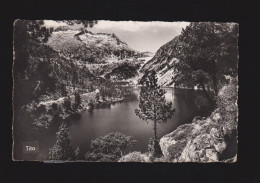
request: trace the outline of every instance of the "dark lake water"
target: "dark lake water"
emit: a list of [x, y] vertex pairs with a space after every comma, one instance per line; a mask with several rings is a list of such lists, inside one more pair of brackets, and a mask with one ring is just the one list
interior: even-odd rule
[[[72, 121], [70, 127], [70, 134], [72, 138], [72, 144], [80, 147], [80, 157], [84, 160], [84, 154], [90, 150], [90, 141], [98, 137], [106, 135], [106, 134], [117, 131], [127, 135], [132, 136], [138, 141], [136, 145], [127, 149], [127, 152], [136, 151], [147, 152], [147, 149], [149, 138], [153, 136], [153, 128], [151, 123], [147, 123], [136, 116], [134, 111], [138, 106], [138, 101], [140, 89], [138, 88], [131, 88], [131, 94], [123, 102], [114, 104], [109, 107], [97, 109], [95, 109], [91, 112], [86, 111], [82, 113], [80, 119]], [[183, 89], [165, 88], [166, 92], [165, 96], [167, 101], [172, 101], [176, 112], [174, 116], [165, 123], [159, 124], [158, 127], [158, 138], [171, 132], [181, 125], [186, 123], [190, 123], [194, 117], [199, 115], [202, 116], [207, 114], [211, 108], [202, 91], [197, 90]], [[49, 136], [41, 140], [40, 145], [40, 152], [35, 158], [37, 159], [46, 160], [48, 156], [48, 149], [54, 145], [55, 141], [55, 135]]]
[[[136, 116], [134, 111], [138, 106], [138, 101], [140, 89], [136, 88], [132, 90], [131, 95], [123, 102], [112, 105], [108, 108], [96, 109], [91, 112], [83, 112], [79, 121], [75, 121], [70, 128], [70, 132], [72, 139], [72, 144], [80, 147], [82, 155], [90, 149], [90, 144], [91, 140], [109, 133], [117, 131], [127, 135], [133, 136], [138, 141], [136, 145], [127, 149], [127, 151], [137, 151], [146, 152], [149, 138], [153, 136], [152, 123], [147, 123]], [[158, 127], [158, 137], [160, 137], [175, 130], [180, 125], [191, 121], [196, 116], [205, 114], [209, 109], [208, 103], [201, 91], [177, 89], [168, 88], [167, 90], [166, 97], [167, 101], [172, 101], [175, 109], [176, 107], [176, 114], [165, 123], [159, 124]]]

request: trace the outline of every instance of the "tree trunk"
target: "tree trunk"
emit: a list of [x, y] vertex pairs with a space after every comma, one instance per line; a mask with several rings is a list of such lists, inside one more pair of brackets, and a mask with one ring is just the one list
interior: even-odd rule
[[154, 140], [157, 140], [157, 123], [158, 122], [154, 121]]
[[217, 90], [217, 86], [216, 75], [213, 75], [213, 84], [215, 96], [217, 96], [218, 92]]
[[214, 61], [213, 69], [212, 78], [213, 83], [213, 87], [215, 94], [216, 97], [218, 93], [217, 85], [217, 81], [216, 70], [216, 61]]
[[158, 158], [162, 156], [162, 152], [157, 138], [157, 123], [158, 122], [154, 121], [154, 136], [153, 145], [153, 149], [152, 153], [153, 157], [157, 157]]
[[210, 103], [210, 104], [214, 105], [214, 101], [209, 95], [205, 88], [205, 86], [203, 82], [200, 83], [200, 84], [202, 87], [203, 91], [205, 94]]

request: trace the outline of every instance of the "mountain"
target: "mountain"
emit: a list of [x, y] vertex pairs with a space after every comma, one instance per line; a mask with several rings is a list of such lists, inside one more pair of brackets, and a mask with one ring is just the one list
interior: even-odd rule
[[[128, 45], [113, 34], [94, 34], [85, 30], [74, 30], [67, 27], [61, 27], [53, 31], [45, 42], [40, 36], [33, 36], [26, 38], [27, 45], [15, 50], [16, 63], [15, 64], [14, 82], [15, 88], [14, 92], [15, 108], [16, 113], [21, 113], [26, 116], [30, 116], [30, 120], [29, 124], [33, 124], [39, 127], [49, 128], [51, 124], [56, 124], [60, 122], [60, 118], [65, 119], [70, 117], [84, 109], [89, 104], [99, 106], [122, 100], [127, 95], [127, 91], [117, 86], [113, 81], [124, 80], [131, 78], [138, 74], [137, 71], [141, 62], [136, 58], [142, 56], [142, 53], [129, 48]], [[85, 103], [76, 107], [76, 93]], [[21, 65], [25, 66], [21, 73]], [[94, 58], [93, 62], [88, 58]]]
[[[140, 52], [131, 48], [123, 41], [118, 38], [115, 34], [101, 33], [94, 34], [84, 29], [75, 29], [66, 26], [56, 28], [48, 37], [45, 42], [41, 37], [32, 37], [27, 40], [29, 50], [23, 53], [16, 51], [17, 59], [20, 54], [18, 62], [19, 66], [24, 65], [24, 71], [21, 72], [22, 76], [18, 75], [16, 76], [17, 102], [22, 105], [35, 99], [44, 100], [52, 100], [64, 96], [66, 92], [68, 95], [73, 94], [75, 90], [79, 90], [84, 93], [91, 92], [100, 87], [103, 82], [109, 83], [111, 81], [115, 82], [120, 81], [124, 81], [138, 78], [139, 74], [139, 69], [150, 57], [151, 53], [147, 52]], [[17, 97], [20, 96], [27, 96], [25, 97]]]
[[99, 33], [95, 34], [82, 28], [78, 29], [73, 29], [66, 27], [60, 27], [55, 29], [52, 34], [49, 38], [46, 44], [58, 52], [65, 57], [71, 59], [78, 62], [78, 64], [89, 64], [94, 63], [98, 64], [101, 63], [103, 64], [115, 61], [118, 61], [136, 56], [141, 56], [141, 53], [129, 47], [126, 43], [121, 40], [114, 34], [103, 33]]
[[158, 79], [158, 84], [164, 86], [172, 86], [173, 84], [172, 78], [175, 74], [174, 68], [173, 65], [178, 62], [179, 62], [179, 60], [175, 58], [177, 51], [178, 53], [178, 48], [180, 44], [179, 40], [179, 35], [172, 39], [172, 40], [160, 47], [156, 53], [155, 53], [154, 57], [145, 64], [143, 66], [140, 71], [144, 73], [154, 70], [156, 71]]
[[142, 51], [143, 57], [150, 57], [154, 56], [154, 53], [147, 51], [143, 52]]
[[128, 44], [123, 41], [114, 34], [106, 33], [93, 33], [83, 28], [77, 29], [73, 29], [69, 27], [65, 26], [56, 28], [48, 39], [46, 45], [50, 47], [57, 52], [58, 52], [61, 57], [71, 60], [80, 67], [86, 66], [86, 67], [93, 75], [114, 80], [112, 81], [124, 80], [140, 76], [138, 71], [143, 64], [147, 62], [154, 54], [150, 52], [141, 52], [133, 49], [128, 46]]

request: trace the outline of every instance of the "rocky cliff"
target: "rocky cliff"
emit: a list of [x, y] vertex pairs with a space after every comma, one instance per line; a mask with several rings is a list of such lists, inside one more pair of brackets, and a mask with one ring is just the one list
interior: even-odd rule
[[218, 94], [218, 108], [208, 117], [195, 117], [191, 123], [182, 125], [172, 132], [164, 136], [160, 140], [160, 146], [164, 157], [155, 160], [149, 159], [149, 155], [143, 154], [137, 152], [126, 155], [120, 159], [121, 162], [134, 161], [139, 160], [143, 162], [159, 161], [168, 162], [216, 162], [220, 161], [225, 162], [235, 162], [237, 159], [236, 155], [237, 147], [237, 118], [238, 114], [237, 99], [237, 89], [237, 83], [234, 78], [230, 83], [223, 87]]
[[178, 36], [176, 36], [176, 37], [164, 45], [160, 47], [152, 59], [147, 62], [147, 63], [142, 66], [141, 72], [146, 72], [154, 70], [157, 72], [158, 82], [159, 85], [165, 86], [169, 86], [173, 85], [172, 77], [175, 75], [174, 66], [173, 68], [174, 63], [180, 62], [179, 61], [179, 60], [175, 58], [175, 56], [177, 52], [180, 45]]
[[212, 113], [211, 117], [205, 119], [195, 118], [191, 124], [182, 125], [173, 132], [164, 136], [160, 140], [160, 145], [164, 156], [168, 161], [179, 162], [214, 162], [219, 160], [219, 154], [221, 154], [227, 145], [224, 139], [224, 135], [219, 128], [218, 124], [218, 120], [221, 120], [221, 115], [216, 111]]

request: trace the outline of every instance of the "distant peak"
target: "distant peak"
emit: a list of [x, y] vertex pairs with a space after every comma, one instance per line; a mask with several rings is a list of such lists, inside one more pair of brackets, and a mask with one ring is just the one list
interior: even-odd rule
[[112, 37], [116, 39], [118, 43], [123, 43], [121, 44], [129, 45], [127, 43], [123, 41], [119, 38], [113, 33], [112, 32], [111, 37]]

